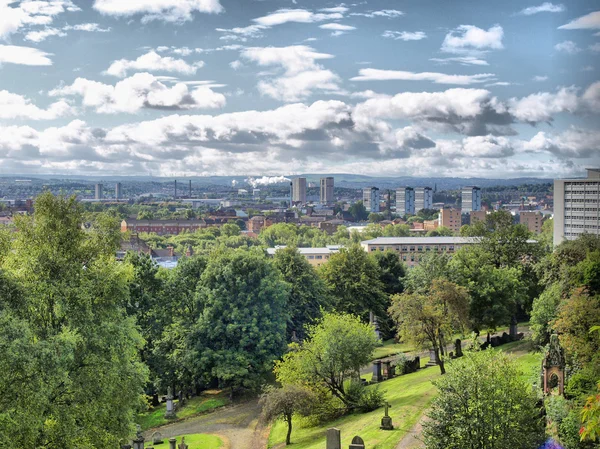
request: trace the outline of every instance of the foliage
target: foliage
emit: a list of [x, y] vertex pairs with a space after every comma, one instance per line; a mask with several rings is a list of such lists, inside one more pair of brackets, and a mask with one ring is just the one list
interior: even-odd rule
[[540, 346], [546, 345], [549, 341], [552, 328], [552, 324], [557, 315], [561, 297], [560, 285], [556, 282], [546, 289], [539, 297], [534, 300], [530, 321], [532, 333], [532, 339], [534, 343]]
[[383, 214], [371, 212], [368, 216], [368, 221], [372, 223], [378, 223], [384, 220], [384, 218]]
[[582, 422], [582, 427], [580, 432], [582, 441], [588, 440], [593, 441], [600, 440], [600, 382], [598, 382], [598, 394], [590, 396], [587, 399], [583, 409], [581, 418]]
[[448, 265], [451, 257], [446, 253], [430, 252], [421, 257], [419, 264], [413, 267], [408, 271], [406, 279], [406, 289], [411, 292], [424, 293], [429, 290], [434, 280], [439, 279], [449, 279], [450, 273]]
[[291, 345], [291, 349], [275, 367], [276, 379], [283, 385], [289, 384], [302, 385], [317, 391], [325, 389], [331, 394], [339, 399], [348, 410], [356, 407], [356, 403], [351, 400], [346, 389], [348, 380], [358, 378], [361, 368], [369, 363], [371, 359], [371, 354], [378, 342], [372, 326], [364, 323], [356, 316], [347, 314], [337, 314], [325, 312], [320, 320], [315, 324], [307, 327], [307, 336], [302, 345]]
[[519, 449], [528, 449], [537, 447], [545, 440], [543, 419], [536, 405], [537, 398], [529, 385], [520, 377], [521, 373], [516, 363], [508, 358], [504, 353], [491, 350], [466, 353], [464, 357], [452, 361], [447, 375], [434, 383], [440, 392], [434, 400], [429, 416], [432, 420], [424, 425], [425, 442], [428, 449], [502, 449], [506, 448]]
[[108, 226], [95, 226], [84, 232], [82, 207], [72, 198], [56, 197], [44, 192], [35, 201], [35, 216], [16, 217], [15, 221], [18, 232], [3, 265], [4, 275], [0, 276], [2, 295], [0, 305], [0, 447], [42, 447], [46, 449], [61, 449], [66, 447], [93, 448], [112, 448], [131, 432], [134, 413], [142, 404], [142, 394], [148, 373], [138, 359], [143, 342], [132, 320], [126, 317], [123, 306], [128, 302], [129, 291], [127, 286], [128, 268], [117, 264], [114, 259], [116, 237], [109, 234], [120, 232]]
[[468, 305], [469, 297], [466, 289], [445, 280], [441, 279], [433, 281], [430, 291], [426, 294], [408, 293], [393, 296], [390, 311], [391, 315], [398, 326], [398, 335], [404, 340], [413, 342], [420, 347], [430, 346], [438, 356], [438, 363], [441, 373], [445, 373], [444, 361], [442, 355], [443, 350], [446, 346], [446, 338], [452, 336], [455, 330], [464, 328], [468, 319]]
[[270, 371], [274, 360], [280, 357], [285, 347], [285, 333], [287, 318], [288, 287], [261, 251], [227, 250], [213, 254], [202, 274], [198, 292], [199, 314], [188, 339], [190, 350], [188, 361], [197, 377], [206, 379], [217, 378], [223, 387], [238, 387], [253, 388], [258, 386], [263, 375]]
[[353, 245], [348, 248], [343, 248], [337, 253], [332, 255], [327, 264], [320, 266], [320, 274], [325, 283], [332, 298], [332, 304], [336, 311], [356, 314], [366, 321], [369, 317], [369, 312], [373, 312], [376, 316], [384, 317], [386, 313], [387, 297], [383, 289], [384, 287], [380, 279], [379, 267], [373, 258], [368, 255], [360, 245]]
[[352, 204], [348, 210], [348, 211], [355, 221], [363, 221], [367, 219], [368, 217], [368, 213], [362, 201], [357, 201], [356, 203]]
[[308, 415], [311, 411], [316, 396], [307, 388], [300, 386], [291, 384], [287, 384], [280, 388], [268, 387], [262, 396], [260, 401], [262, 408], [261, 419], [265, 422], [270, 422], [276, 419], [282, 419], [287, 423], [288, 429], [286, 437], [286, 445], [291, 445], [292, 421], [295, 414], [304, 415]]
[[304, 337], [304, 326], [311, 323], [321, 315], [321, 307], [328, 308], [328, 298], [325, 284], [317, 275], [314, 269], [300, 253], [293, 246], [277, 250], [274, 257], [274, 265], [281, 273], [284, 279], [289, 285], [289, 295], [288, 304], [289, 320], [287, 324], [287, 338], [290, 342], [294, 331], [298, 339]]
[[441, 226], [428, 232], [427, 233], [427, 237], [446, 236], [453, 236], [454, 232], [450, 229], [449, 228], [444, 226]]

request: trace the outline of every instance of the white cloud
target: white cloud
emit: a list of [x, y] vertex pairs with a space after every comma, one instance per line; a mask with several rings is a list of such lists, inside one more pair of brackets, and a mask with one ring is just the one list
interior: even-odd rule
[[600, 29], [600, 11], [596, 11], [580, 17], [566, 24], [559, 27], [559, 29], [565, 29], [569, 30], [578, 29]]
[[153, 72], [157, 71], [164, 72], [180, 73], [186, 75], [192, 75], [196, 73], [198, 69], [205, 64], [201, 61], [190, 64], [183, 60], [170, 57], [164, 57], [153, 51], [151, 51], [146, 54], [139, 57], [135, 60], [122, 59], [113, 62], [106, 72], [106, 74], [119, 77], [125, 77], [129, 71], [149, 71]]
[[323, 91], [331, 93], [339, 92], [340, 88], [338, 84], [341, 80], [336, 74], [316, 63], [317, 60], [333, 58], [333, 55], [317, 52], [309, 46], [298, 45], [286, 47], [255, 47], [245, 48], [241, 53], [242, 58], [256, 63], [260, 66], [277, 66], [283, 69], [283, 75], [269, 78], [258, 83], [258, 88], [261, 93], [282, 101], [297, 101], [310, 95], [315, 91]]
[[46, 28], [41, 30], [35, 31], [31, 31], [26, 34], [24, 39], [30, 41], [37, 43], [41, 42], [48, 38], [48, 37], [55, 36], [63, 37], [67, 35], [64, 31], [56, 28]]
[[213, 91], [207, 86], [200, 86], [190, 91], [187, 85], [183, 83], [178, 83], [171, 87], [167, 87], [152, 75], [147, 73], [138, 73], [117, 83], [113, 86], [78, 77], [72, 85], [58, 88], [51, 91], [49, 96], [81, 96], [83, 106], [94, 108], [97, 112], [106, 114], [121, 113], [135, 113], [144, 108], [169, 109], [176, 109], [180, 110], [202, 108], [219, 108], [224, 106], [226, 102], [224, 95]]
[[7, 63], [34, 66], [48, 66], [52, 65], [52, 60], [48, 57], [52, 55], [31, 47], [4, 45], [0, 45], [0, 64]]
[[600, 113], [600, 80], [590, 85], [586, 90], [582, 96], [582, 100], [587, 108], [593, 112]]
[[0, 119], [18, 119], [41, 120], [52, 120], [64, 116], [73, 112], [71, 106], [62, 100], [49, 105], [47, 109], [42, 109], [32, 103], [30, 99], [17, 94], [11, 93], [5, 90], [0, 90]]
[[430, 58], [430, 61], [436, 62], [441, 64], [445, 64], [449, 63], [454, 62], [458, 63], [462, 65], [468, 65], [487, 66], [490, 64], [486, 61], [473, 56], [458, 56], [460, 57], [438, 58]]
[[394, 39], [394, 40], [413, 41], [425, 39], [427, 37], [426, 33], [420, 31], [414, 32], [398, 31], [394, 31], [386, 30], [382, 35], [382, 37]]
[[549, 2], [545, 2], [537, 6], [533, 6], [527, 7], [521, 10], [518, 14], [525, 15], [532, 15], [544, 12], [556, 13], [565, 11], [565, 6], [561, 4], [554, 4]]
[[106, 28], [101, 28], [98, 23], [82, 23], [71, 26], [70, 25], [63, 27], [63, 30], [69, 30], [89, 32], [99, 32], [103, 33], [112, 31], [110, 27]]
[[549, 152], [558, 156], [580, 158], [597, 157], [600, 152], [600, 131], [594, 130], [588, 130], [576, 127], [572, 127], [561, 133], [549, 134], [545, 132], [538, 132], [531, 140], [522, 142], [523, 151], [532, 152]]
[[574, 41], [564, 41], [560, 43], [559, 43], [554, 46], [555, 50], [571, 54], [575, 54], [581, 51], [581, 50]]
[[327, 8], [323, 8], [319, 9], [320, 12], [331, 13], [339, 13], [343, 14], [349, 10], [350, 9], [345, 6], [341, 5], [339, 6]]
[[238, 60], [235, 60], [231, 62], [230, 61], [229, 65], [233, 70], [237, 70], [242, 67], [243, 67], [243, 63], [242, 62]]
[[498, 25], [493, 26], [487, 30], [471, 25], [462, 25], [451, 31], [446, 35], [441, 48], [444, 52], [461, 54], [462, 53], [476, 53], [489, 50], [499, 50], [504, 48], [502, 42], [504, 34], [502, 27]]
[[515, 83], [507, 82], [495, 82], [493, 83], [488, 84], [484, 85], [487, 87], [498, 86], [508, 86], [515, 85]]
[[193, 20], [193, 12], [208, 13], [221, 13], [224, 9], [218, 0], [113, 0], [95, 0], [94, 8], [102, 14], [119, 17], [129, 17], [139, 14], [143, 14], [142, 22], [146, 22], [154, 20], [162, 20], [168, 22], [179, 22]]
[[538, 76], [540, 75], [532, 77], [534, 78], [531, 79], [536, 82], [542, 82], [548, 80], [548, 76]]
[[557, 93], [541, 92], [524, 97], [519, 99], [513, 98], [508, 102], [510, 113], [517, 119], [524, 122], [534, 123], [551, 121], [554, 115], [559, 113], [566, 112], [574, 113], [579, 109], [580, 105], [577, 95], [577, 90], [572, 87], [559, 89]]
[[337, 23], [330, 23], [326, 24], [323, 24], [319, 26], [319, 28], [327, 30], [342, 31], [351, 31], [356, 29], [356, 27]]
[[70, 0], [49, 0], [45, 1], [31, 0], [26, 0], [19, 3], [11, 0], [0, 0], [0, 39], [4, 39], [16, 32], [21, 28], [25, 26], [42, 25], [49, 26], [53, 21], [55, 17], [67, 11], [72, 12], [81, 10]]
[[446, 84], [467, 85], [488, 82], [494, 79], [495, 75], [490, 73], [471, 75], [451, 75], [433, 72], [424, 72], [418, 73], [405, 71], [372, 69], [372, 68], [359, 69], [359, 75], [350, 79], [353, 81], [375, 81], [392, 80], [415, 81], [430, 81], [439, 84]]
[[600, 42], [598, 43], [596, 43], [589, 46], [589, 49], [594, 52], [600, 52]]
[[246, 27], [237, 27], [229, 29], [220, 28], [216, 28], [216, 31], [224, 33], [220, 38], [221, 40], [232, 41], [230, 40], [237, 41], [246, 42], [250, 38], [255, 38], [263, 36], [263, 30], [267, 29], [267, 27], [259, 25], [250, 25]]
[[291, 22], [300, 23], [313, 23], [327, 20], [343, 18], [343, 14], [339, 12], [319, 13], [315, 13], [305, 9], [280, 9], [268, 15], [254, 19], [253, 22], [264, 27], [271, 27]]
[[379, 10], [371, 11], [360, 13], [350, 13], [349, 16], [361, 16], [369, 18], [383, 17], [390, 18], [400, 17], [405, 14], [401, 11], [392, 9], [386, 9], [384, 10]]

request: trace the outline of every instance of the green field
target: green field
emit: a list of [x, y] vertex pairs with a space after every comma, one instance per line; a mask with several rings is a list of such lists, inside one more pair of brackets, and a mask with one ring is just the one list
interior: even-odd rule
[[[190, 399], [183, 408], [177, 411], [177, 420], [183, 419], [210, 411], [228, 404], [230, 400], [225, 393], [215, 390], [210, 390], [197, 397]], [[137, 423], [141, 426], [142, 430], [158, 427], [173, 421], [164, 418], [166, 410], [166, 404], [161, 404], [159, 407], [152, 408], [138, 416]], [[179, 402], [175, 401], [176, 405]]]
[[[188, 446], [188, 449], [218, 449], [224, 447], [224, 443], [221, 438], [215, 435], [205, 434], [191, 434], [189, 435], [185, 435], [185, 442]], [[165, 439], [161, 446], [168, 446], [168, 439]], [[178, 446], [181, 442], [181, 436], [176, 437]]]
[[[325, 444], [325, 433], [328, 428], [334, 427], [341, 430], [342, 440], [342, 446], [347, 447], [355, 435], [360, 435], [364, 440], [367, 446], [372, 449], [393, 449], [404, 435], [417, 423], [424, 412], [428, 407], [436, 393], [436, 389], [431, 382], [440, 376], [438, 367], [431, 367], [380, 383], [379, 387], [386, 391], [386, 400], [391, 404], [390, 415], [393, 419], [395, 429], [391, 431], [383, 431], [379, 429], [381, 418], [383, 414], [382, 408], [369, 413], [348, 415], [319, 427], [303, 427], [300, 420], [295, 422], [292, 437], [293, 446], [297, 449], [322, 449]], [[541, 353], [528, 353], [529, 341], [508, 343], [499, 349], [513, 354], [522, 367], [525, 378], [529, 378], [534, 366], [539, 366], [542, 357]], [[279, 446], [284, 440], [287, 428], [281, 420], [273, 425], [269, 439], [269, 447]], [[427, 361], [423, 360], [422, 365]]]

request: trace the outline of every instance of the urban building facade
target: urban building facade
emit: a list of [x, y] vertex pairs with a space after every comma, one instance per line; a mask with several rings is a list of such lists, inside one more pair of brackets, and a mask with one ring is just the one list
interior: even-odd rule
[[98, 200], [102, 200], [103, 198], [103, 184], [99, 183], [95, 185], [95, 199]]
[[396, 213], [402, 216], [408, 214], [415, 215], [415, 192], [413, 188], [409, 187], [404, 187], [396, 189]]
[[292, 181], [292, 202], [297, 203], [306, 204], [306, 178], [299, 178], [294, 178]]
[[371, 187], [363, 189], [363, 204], [368, 212], [373, 212], [378, 213], [380, 210], [380, 204], [379, 189], [376, 187]]
[[330, 204], [334, 202], [334, 178], [332, 177], [320, 178], [320, 202], [323, 204]]
[[480, 211], [482, 207], [481, 202], [481, 188], [474, 186], [467, 186], [462, 188], [461, 195], [461, 199], [462, 203], [461, 208], [463, 214], [472, 212], [473, 211]]
[[432, 209], [433, 205], [433, 190], [429, 187], [419, 187], [414, 189], [414, 194], [415, 198], [414, 202], [415, 212], [419, 212], [420, 210], [427, 209]]
[[519, 222], [527, 227], [530, 232], [536, 233], [541, 233], [543, 221], [543, 216], [541, 212], [537, 211], [519, 211]]
[[462, 223], [462, 215], [459, 209], [443, 208], [440, 210], [439, 221], [439, 225], [447, 228], [456, 233], [460, 232], [460, 230]]
[[122, 199], [122, 184], [120, 183], [116, 183], [115, 188], [115, 199], [119, 200]]
[[554, 246], [565, 240], [573, 240], [584, 233], [600, 235], [600, 169], [587, 169], [587, 178], [554, 180]]
[[469, 224], [473, 224], [477, 222], [478, 221], [486, 221], [487, 217], [487, 211], [483, 210], [478, 210], [480, 211], [471, 211], [469, 214], [470, 219]]
[[[317, 267], [328, 261], [331, 255], [338, 252], [340, 247], [336, 246], [327, 246], [329, 247], [313, 248], [297, 248], [298, 252], [305, 257], [309, 264], [315, 267]], [[267, 254], [272, 257], [280, 249], [285, 248], [285, 246], [275, 246], [277, 247], [267, 249]]]

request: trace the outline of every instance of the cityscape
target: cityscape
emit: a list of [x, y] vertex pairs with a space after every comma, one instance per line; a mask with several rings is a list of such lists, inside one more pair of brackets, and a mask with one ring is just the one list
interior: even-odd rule
[[0, 449], [373, 449], [600, 449], [600, 4], [594, 0], [549, 1], [369, 0], [352, 3], [318, 0], [0, 0]]

